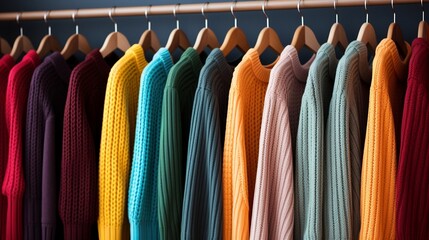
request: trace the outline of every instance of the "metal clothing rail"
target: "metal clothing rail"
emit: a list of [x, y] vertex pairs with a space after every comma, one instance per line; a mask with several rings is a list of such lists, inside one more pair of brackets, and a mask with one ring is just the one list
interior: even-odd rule
[[[163, 5], [143, 6], [121, 7], [115, 7], [112, 15], [115, 17], [122, 16], [141, 16], [148, 12], [148, 15], [166, 15], [173, 14], [173, 9], [178, 14], [201, 13], [201, 9], [205, 2], [197, 4]], [[62, 10], [55, 10], [49, 11], [49, 19], [70, 19], [73, 14], [75, 18], [97, 18], [108, 17], [113, 8], [89, 8], [87, 9], [79, 9], [78, 12], [74, 9]], [[8, 12], [0, 13], [0, 21], [16, 21], [19, 17], [19, 20], [44, 20], [48, 11], [27, 11], [25, 12]], [[296, 9], [298, 0], [272, 0], [265, 2], [265, 10], [284, 9]], [[300, 5], [300, 9], [309, 8], [332, 8], [335, 0], [301, 0]], [[264, 1], [238, 1], [234, 6], [234, 12], [243, 11], [255, 11], [260, 10]], [[204, 6], [204, 12], [208, 13], [219, 12], [229, 12], [233, 3], [229, 2], [212, 2]], [[364, 0], [339, 0], [335, 3], [337, 7], [343, 7], [360, 6], [364, 7]], [[393, 2], [390, 0], [367, 0], [367, 6], [382, 5], [389, 5]], [[422, 0], [394, 0], [394, 5], [403, 4], [420, 4]], [[423, 2], [429, 2], [429, 0], [423, 0]]]

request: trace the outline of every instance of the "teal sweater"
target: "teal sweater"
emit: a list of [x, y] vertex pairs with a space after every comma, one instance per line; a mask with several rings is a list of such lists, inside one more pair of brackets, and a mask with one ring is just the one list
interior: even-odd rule
[[337, 62], [333, 45], [325, 42], [318, 51], [316, 58], [310, 68], [306, 86], [303, 94], [298, 128], [296, 157], [295, 166], [295, 208], [294, 231], [295, 239], [323, 239], [322, 213], [324, 184], [323, 181], [324, 162], [325, 158], [324, 145], [325, 126], [335, 77]]
[[170, 54], [167, 49], [161, 48], [154, 56], [152, 60], [143, 71], [141, 78], [136, 124], [134, 147], [128, 197], [128, 215], [131, 226], [131, 239], [158, 239], [159, 237], [157, 210], [157, 182], [160, 132], [161, 118], [161, 112], [163, 92], [169, 71], [173, 64]]
[[229, 90], [232, 78], [233, 69], [227, 62], [222, 52], [218, 49], [213, 49], [208, 57], [204, 66], [201, 71], [193, 105], [191, 127], [189, 138], [186, 172], [185, 188], [182, 212], [181, 239], [220, 239], [222, 235], [222, 163]]
[[339, 62], [337, 69], [334, 87], [329, 109], [329, 113], [326, 132], [326, 156], [325, 177], [324, 175], [326, 189], [324, 199], [324, 239], [358, 239], [360, 227], [360, 192], [361, 170], [368, 108], [371, 73], [367, 57], [367, 46], [363, 43], [358, 41], [354, 41], [349, 44], [344, 55]]
[[180, 239], [181, 219], [185, 174], [187, 149], [193, 102], [198, 81], [199, 74], [202, 67], [202, 63], [198, 54], [193, 48], [188, 48], [182, 55], [180, 59], [170, 71], [164, 91], [162, 110], [161, 130], [159, 156], [158, 193], [158, 211], [160, 235], [161, 239]]

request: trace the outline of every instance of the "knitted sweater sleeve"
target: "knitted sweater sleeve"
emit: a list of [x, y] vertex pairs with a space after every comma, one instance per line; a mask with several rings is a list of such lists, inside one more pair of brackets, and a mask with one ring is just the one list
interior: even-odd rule
[[249, 234], [250, 222], [248, 218], [242, 216], [249, 216], [250, 207], [248, 202], [247, 175], [245, 144], [244, 119], [242, 102], [239, 94], [235, 88], [231, 88], [229, 98], [225, 138], [223, 168], [223, 211], [223, 239], [249, 239]]
[[291, 137], [289, 122], [289, 117], [286, 100], [281, 98], [274, 94], [267, 94], [265, 99], [264, 106], [259, 147], [258, 167], [257, 172], [253, 205], [250, 239], [293, 239], [293, 206], [294, 202], [293, 189], [293, 170], [292, 165], [293, 159]]
[[179, 94], [175, 87], [167, 86], [164, 90], [162, 112], [159, 159], [158, 186], [158, 211], [160, 234], [161, 239], [174, 239], [180, 236], [182, 200], [183, 194], [183, 185], [184, 179], [181, 179], [181, 173], [183, 172], [182, 149], [181, 145], [182, 139], [182, 130]]

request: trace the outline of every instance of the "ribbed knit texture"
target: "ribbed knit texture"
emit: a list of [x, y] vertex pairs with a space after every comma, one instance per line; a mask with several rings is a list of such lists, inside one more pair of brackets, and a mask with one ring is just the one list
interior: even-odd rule
[[407, 42], [408, 51], [407, 55], [402, 61], [400, 57], [394, 41], [390, 39], [383, 39], [377, 47], [375, 57], [373, 61], [373, 70], [368, 113], [368, 118], [362, 166], [361, 189], [361, 224], [360, 239], [395, 239], [395, 192], [396, 164], [399, 154], [400, 132], [404, 100], [406, 88], [408, 64], [411, 53], [411, 49]]
[[223, 239], [249, 239], [250, 235], [250, 229], [251, 209], [257, 169], [260, 132], [264, 100], [272, 66], [267, 67], [262, 65], [260, 61], [258, 52], [254, 49], [249, 49], [241, 62], [236, 68], [234, 72], [229, 94], [224, 151], [222, 184], [223, 188]]
[[[10, 55], [6, 54], [0, 60], [0, 183], [2, 183], [5, 176], [5, 173], [8, 160], [8, 155], [9, 137], [6, 118], [6, 96], [8, 81], [8, 75], [14, 64], [14, 60]], [[6, 239], [7, 208], [8, 209], [7, 200], [6, 196], [0, 193], [0, 239]]]
[[169, 51], [162, 47], [154, 56], [152, 60], [143, 71], [141, 77], [139, 98], [137, 114], [134, 148], [128, 196], [128, 215], [131, 227], [131, 239], [159, 239], [157, 196], [158, 163], [159, 153], [161, 113], [163, 93], [168, 74], [173, 64]]
[[325, 161], [324, 138], [326, 123], [334, 82], [337, 63], [334, 46], [328, 43], [324, 43], [318, 50], [316, 58], [310, 68], [304, 93], [302, 99], [297, 138], [297, 145], [295, 165], [295, 214], [294, 237], [297, 239], [323, 239], [322, 213], [324, 185], [323, 178], [323, 170]]
[[402, 122], [400, 154], [396, 184], [396, 212], [397, 216], [396, 239], [429, 239], [429, 161], [429, 94], [429, 42], [421, 38], [413, 40], [412, 47], [412, 55], [410, 61], [406, 94]]
[[71, 71], [67, 63], [59, 52], [54, 52], [45, 59], [35, 70], [32, 78], [28, 96], [26, 124], [26, 133], [24, 159], [25, 187], [24, 210], [24, 229], [25, 239], [62, 239], [63, 234], [62, 227], [58, 212], [59, 186], [61, 167], [61, 163], [62, 143], [61, 145], [63, 122], [64, 108], [66, 100], [69, 81]]
[[188, 48], [182, 55], [179, 61], [170, 70], [163, 95], [159, 158], [158, 193], [158, 210], [160, 237], [162, 239], [179, 239], [180, 235], [181, 227], [183, 195], [185, 179], [186, 159], [192, 110], [192, 106], [198, 81], [198, 78], [202, 65], [199, 55], [193, 48]]
[[228, 99], [228, 93], [232, 78], [233, 69], [227, 62], [221, 51], [217, 48], [212, 50], [206, 61], [204, 66], [201, 71], [193, 105], [191, 125], [187, 155], [185, 188], [182, 212], [181, 239], [220, 239], [222, 235], [222, 173], [221, 171]]
[[59, 206], [60, 216], [64, 225], [64, 239], [89, 239], [94, 239], [97, 225], [97, 201], [98, 167], [100, 141], [104, 99], [108, 76], [110, 67], [103, 58], [98, 49], [95, 49], [87, 55], [84, 61], [74, 68], [71, 74], [64, 115], [63, 139], [60, 191], [60, 199]]
[[324, 239], [358, 239], [360, 227], [360, 195], [361, 165], [363, 153], [369, 97], [369, 90], [371, 78], [371, 71], [367, 56], [367, 48], [365, 44], [359, 41], [353, 41], [348, 46], [337, 67], [335, 82], [330, 103], [326, 131], [326, 155], [324, 177], [324, 198], [323, 217]]
[[126, 208], [129, 176], [131, 165], [132, 150], [134, 143], [134, 136], [139, 92], [140, 78], [142, 71], [147, 64], [142, 47], [135, 43], [116, 64], [112, 68], [109, 75], [105, 96], [100, 149], [99, 176], [98, 184], [99, 190], [99, 206], [98, 227], [100, 239], [127, 239], [129, 235], [128, 222], [126, 215]]
[[294, 114], [293, 121], [296, 133], [301, 103], [301, 98], [304, 90], [309, 68], [314, 59], [314, 55], [305, 65], [301, 65], [296, 49], [289, 45], [283, 51], [278, 61], [272, 70], [265, 98], [259, 144], [258, 166], [257, 170], [250, 236], [251, 239], [293, 239], [294, 212], [293, 171], [293, 153], [291, 133], [290, 114]]
[[41, 60], [34, 50], [30, 50], [24, 57], [21, 62], [15, 65], [10, 72], [7, 88], [6, 97], [6, 116], [9, 135], [9, 144], [8, 159], [5, 177], [2, 186], [2, 193], [7, 196], [8, 200], [7, 220], [6, 231], [6, 239], [23, 239], [23, 215], [22, 208], [23, 204], [24, 186], [23, 156], [24, 152], [24, 138], [26, 117], [27, 101], [32, 75], [36, 67], [40, 64]]

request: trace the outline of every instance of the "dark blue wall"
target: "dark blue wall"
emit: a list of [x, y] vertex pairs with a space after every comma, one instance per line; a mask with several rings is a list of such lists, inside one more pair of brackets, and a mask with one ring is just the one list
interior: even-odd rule
[[[0, 11], [21, 11], [90, 8], [98, 7], [174, 4], [178, 2], [168, 0], [148, 1], [128, 0], [38, 0], [34, 1], [22, 0], [4, 1], [0, 6]], [[293, 10], [276, 10], [268, 11], [271, 25], [278, 33], [284, 45], [290, 43], [295, 29], [300, 23], [300, 17], [294, 8]], [[306, 24], [312, 28], [321, 43], [326, 41], [330, 28], [335, 19], [333, 8], [325, 8], [321, 9], [302, 9]], [[418, 24], [421, 19], [421, 9], [420, 4], [409, 4], [407, 5], [396, 5], [397, 21], [401, 26], [405, 39], [410, 42], [416, 37]], [[113, 30], [113, 25], [107, 17], [98, 19], [78, 19], [80, 30], [89, 40], [92, 47], [101, 47], [105, 37]], [[340, 22], [345, 27], [349, 39], [355, 39], [361, 25], [365, 20], [365, 13], [363, 7], [338, 8]], [[265, 25], [265, 18], [261, 11], [241, 12], [236, 13], [240, 27], [244, 29], [250, 43], [254, 45], [258, 33]], [[369, 19], [376, 31], [379, 40], [386, 36], [388, 27], [393, 19], [393, 13], [389, 4], [385, 6], [369, 6]], [[138, 17], [117, 17], [119, 31], [123, 32], [132, 43], [136, 43], [147, 26], [143, 13]], [[233, 24], [233, 19], [230, 13], [213, 13], [207, 14], [210, 26], [218, 37], [219, 41], [222, 41], [227, 31]], [[198, 32], [204, 25], [203, 17], [199, 14], [183, 14], [178, 16], [181, 23], [181, 28], [186, 32], [192, 44], [194, 42]], [[156, 31], [163, 45], [166, 43], [169, 33], [175, 27], [174, 16], [162, 15], [164, 16], [152, 16], [152, 29]], [[40, 40], [47, 32], [46, 26], [43, 21], [23, 21], [24, 32], [32, 41], [36, 47]], [[51, 20], [52, 32], [59, 40], [63, 45], [68, 37], [75, 32], [73, 21], [69, 20]], [[0, 36], [4, 37], [12, 44], [19, 31], [16, 22], [0, 22]], [[181, 4], [204, 2], [196, 0], [180, 0]], [[211, 2], [222, 2], [225, 0], [211, 0]]]

